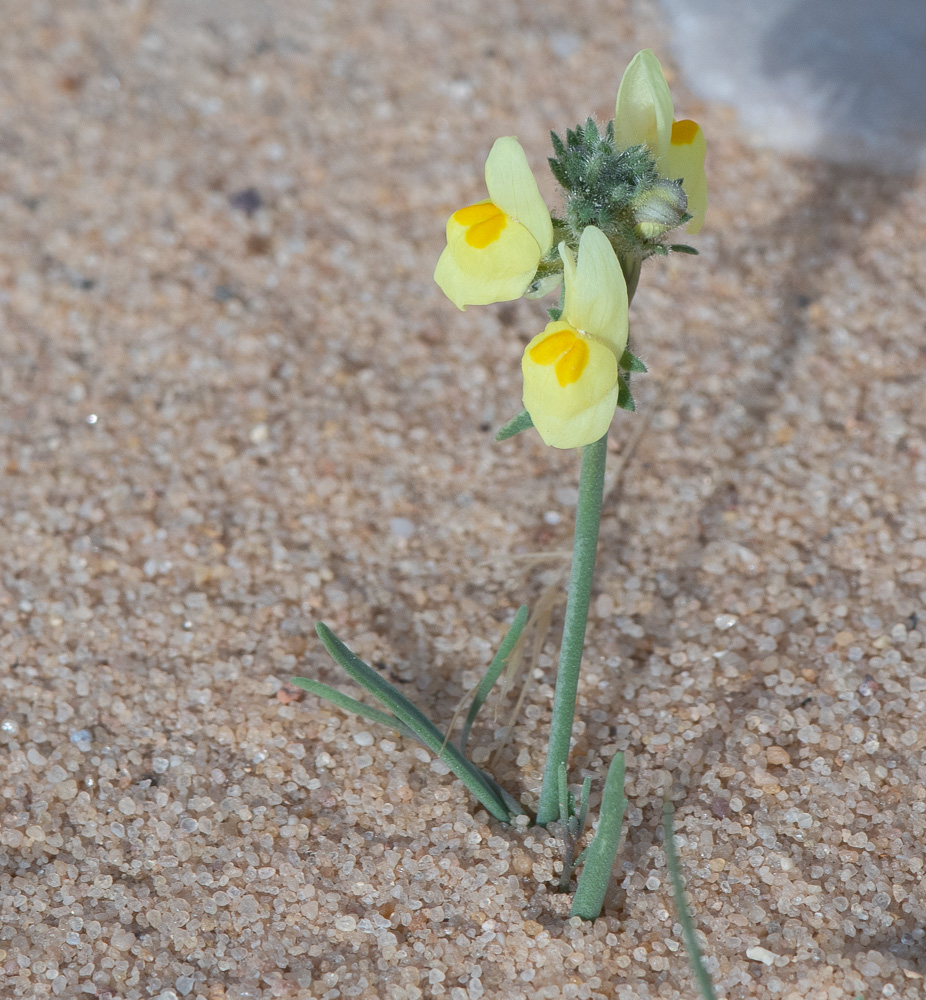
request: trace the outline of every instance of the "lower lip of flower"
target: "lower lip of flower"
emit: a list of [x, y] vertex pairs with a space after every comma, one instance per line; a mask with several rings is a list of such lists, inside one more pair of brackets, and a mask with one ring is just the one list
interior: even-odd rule
[[508, 216], [490, 201], [465, 207], [454, 213], [453, 220], [466, 229], [465, 240], [471, 246], [477, 249], [483, 249], [496, 241], [507, 226]]
[[578, 332], [569, 329], [565, 329], [552, 334], [530, 350], [530, 359], [541, 366], [553, 366], [559, 384], [563, 387], [577, 382], [585, 370], [589, 360], [589, 348]]

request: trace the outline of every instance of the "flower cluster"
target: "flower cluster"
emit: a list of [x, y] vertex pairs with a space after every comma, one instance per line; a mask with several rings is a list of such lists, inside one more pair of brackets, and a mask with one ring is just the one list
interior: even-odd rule
[[436, 266], [435, 281], [457, 307], [513, 300], [525, 295], [539, 295], [562, 285], [561, 308], [550, 310], [553, 321], [527, 345], [522, 361], [524, 407], [545, 443], [558, 448], [580, 447], [598, 440], [607, 431], [622, 394], [622, 369], [627, 367], [628, 309], [643, 259], [691, 247], [664, 244], [666, 234], [684, 224], [692, 235], [702, 227], [706, 207], [705, 142], [700, 126], [689, 120], [675, 121], [672, 99], [661, 66], [650, 49], [636, 54], [620, 82], [614, 119], [602, 136], [593, 121], [567, 132], [565, 142], [553, 134], [554, 156], [549, 163], [566, 196], [562, 219], [551, 217], [519, 143], [513, 136], [497, 139], [484, 167], [488, 198], [456, 211], [447, 222], [447, 245]]

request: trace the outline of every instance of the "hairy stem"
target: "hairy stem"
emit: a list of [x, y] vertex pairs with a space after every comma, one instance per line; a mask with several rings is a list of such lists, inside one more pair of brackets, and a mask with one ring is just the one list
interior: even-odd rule
[[572, 562], [564, 627], [553, 707], [551, 729], [536, 823], [545, 826], [559, 817], [559, 799], [558, 772], [568, 759], [597, 549], [603, 493], [607, 438], [607, 433], [601, 439], [583, 448]]

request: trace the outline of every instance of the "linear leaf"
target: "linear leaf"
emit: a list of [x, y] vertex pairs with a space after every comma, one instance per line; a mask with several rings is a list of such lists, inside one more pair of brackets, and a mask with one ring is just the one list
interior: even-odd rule
[[666, 800], [663, 807], [663, 822], [666, 858], [672, 884], [674, 896], [685, 944], [693, 974], [704, 1000], [716, 1000], [712, 980], [704, 965], [693, 922], [687, 905], [674, 838], [674, 809], [671, 802]]
[[578, 883], [570, 915], [593, 921], [600, 915], [609, 884], [621, 836], [622, 823], [626, 804], [624, 793], [625, 762], [623, 752], [617, 752], [614, 757], [609, 768], [601, 803], [598, 826], [593, 839], [586, 852], [584, 865]]
[[586, 824], [590, 793], [591, 783], [591, 776], [586, 776], [582, 788], [580, 799], [579, 810], [577, 814], [578, 826], [578, 832], [577, 837], [581, 838], [584, 832]]
[[435, 755], [439, 757], [496, 819], [506, 823], [511, 821], [510, 810], [481, 770], [465, 758], [453, 744], [445, 741], [444, 734], [411, 702], [392, 685], [352, 652], [324, 623], [317, 622], [316, 631], [332, 658], [359, 684], [382, 703], [426, 745]]
[[367, 705], [327, 685], [309, 678], [293, 677], [289, 682], [328, 701], [340, 708], [386, 726], [406, 736], [411, 736], [417, 738], [413, 732], [393, 715]]
[[526, 606], [521, 606], [518, 611], [486, 673], [476, 690], [468, 714], [463, 724], [459, 742], [460, 750], [464, 753], [471, 728], [480, 709], [501, 673], [509, 657], [520, 637], [528, 618], [528, 610]]

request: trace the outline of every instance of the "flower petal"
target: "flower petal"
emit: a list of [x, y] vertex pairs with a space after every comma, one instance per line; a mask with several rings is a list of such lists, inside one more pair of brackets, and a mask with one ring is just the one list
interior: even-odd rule
[[469, 304], [486, 304], [518, 299], [533, 280], [541, 255], [540, 248], [529, 230], [490, 201], [484, 201], [457, 211], [448, 221], [446, 230], [447, 244], [436, 266], [434, 279], [447, 297], [462, 310]]
[[694, 234], [698, 232], [703, 224], [707, 205], [707, 186], [704, 164], [706, 149], [706, 143], [703, 131], [694, 121], [683, 120], [673, 123], [671, 142], [665, 164], [665, 174], [672, 179], [681, 179], [688, 199], [688, 211], [693, 217], [687, 226], [687, 233]]
[[559, 245], [564, 264], [565, 293], [563, 318], [575, 328], [608, 343], [618, 356], [622, 354], [628, 339], [628, 298], [625, 279], [615, 253], [607, 237], [597, 227], [589, 226], [584, 229], [579, 243], [578, 262], [574, 264], [571, 253], [564, 244]]
[[633, 146], [645, 144], [654, 154], [659, 165], [669, 150], [673, 118], [673, 105], [670, 91], [660, 64], [652, 50], [644, 49], [633, 58], [622, 77], [617, 96], [614, 128], [615, 146], [620, 150]]
[[522, 148], [515, 137], [500, 137], [494, 144], [485, 164], [485, 178], [490, 199], [508, 215], [519, 222], [529, 230], [540, 248], [541, 255], [545, 254], [553, 244], [553, 230], [550, 215], [541, 195]]
[[546, 445], [564, 449], [584, 446], [597, 440], [606, 432], [615, 412], [618, 394], [618, 360], [610, 347], [594, 339], [585, 337], [567, 323], [561, 321], [552, 323], [528, 344], [522, 359], [522, 371], [524, 379], [523, 403]]

